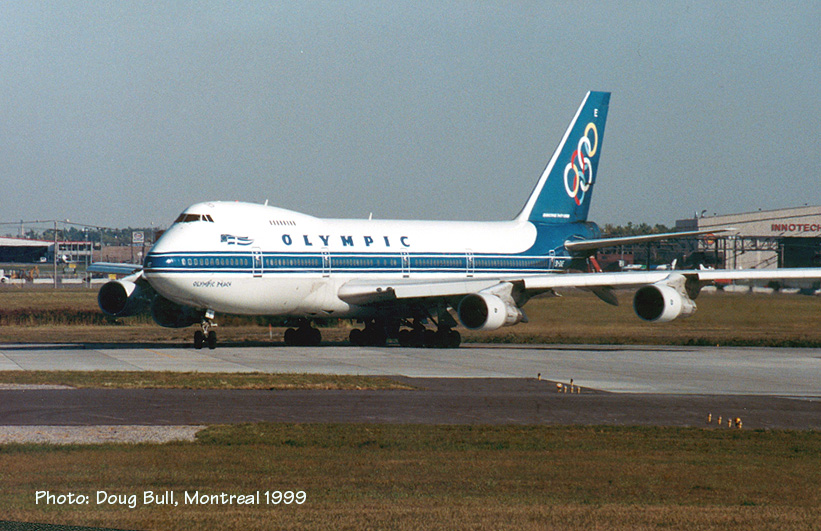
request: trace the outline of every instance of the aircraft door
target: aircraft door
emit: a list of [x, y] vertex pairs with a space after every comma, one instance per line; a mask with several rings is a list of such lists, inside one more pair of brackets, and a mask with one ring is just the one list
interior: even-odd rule
[[474, 256], [472, 250], [466, 250], [466, 271], [467, 277], [473, 277], [475, 272], [475, 261]]
[[401, 252], [401, 266], [402, 270], [403, 278], [408, 278], [410, 275], [410, 262], [409, 253], [403, 249]]
[[261, 278], [263, 274], [264, 267], [262, 253], [260, 247], [254, 247], [252, 250], [252, 266], [253, 276], [256, 278]]
[[329, 251], [327, 248], [323, 248], [321, 252], [322, 254], [322, 275], [326, 278], [330, 276], [331, 268], [331, 259]]

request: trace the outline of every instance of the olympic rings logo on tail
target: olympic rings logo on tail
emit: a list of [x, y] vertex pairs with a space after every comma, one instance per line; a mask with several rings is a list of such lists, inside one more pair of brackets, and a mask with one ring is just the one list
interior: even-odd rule
[[[566, 191], [569, 197], [573, 198], [578, 206], [580, 205], [587, 191], [592, 184], [594, 179], [591, 158], [596, 154], [598, 145], [598, 133], [594, 122], [589, 122], [586, 127], [583, 135], [579, 140], [577, 149], [572, 154], [570, 163], [567, 164], [564, 174], [564, 182]], [[592, 140], [590, 136], [592, 130]]]

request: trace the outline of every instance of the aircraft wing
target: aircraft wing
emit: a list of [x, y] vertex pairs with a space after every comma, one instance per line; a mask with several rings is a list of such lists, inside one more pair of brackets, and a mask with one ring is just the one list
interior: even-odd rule
[[647, 272], [593, 273], [560, 273], [556, 274], [484, 279], [465, 279], [449, 281], [425, 281], [413, 279], [402, 279], [379, 281], [366, 281], [353, 280], [341, 286], [338, 292], [339, 298], [351, 304], [360, 305], [376, 305], [413, 299], [445, 299], [464, 296], [497, 287], [502, 284], [511, 284], [529, 296], [534, 296], [558, 288], [605, 289], [638, 287], [665, 280], [673, 271], [653, 271]]
[[716, 229], [654, 234], [646, 235], [581, 240], [575, 241], [569, 241], [565, 242], [564, 247], [571, 253], [591, 250], [622, 245], [642, 243], [679, 238], [683, 238], [702, 235], [732, 232], [738, 230], [733, 228]]
[[637, 287], [663, 280], [670, 275], [670, 271], [652, 272], [598, 273], [579, 273], [542, 275], [483, 279], [465, 279], [449, 281], [425, 281], [413, 279], [403, 279], [379, 281], [366, 281], [352, 280], [340, 287], [338, 294], [339, 298], [351, 304], [360, 305], [377, 305], [414, 299], [447, 299], [464, 296], [495, 288], [504, 284], [514, 285], [517, 291], [532, 296], [547, 292], [554, 288], [571, 287], [593, 289], [611, 289], [615, 287]]
[[781, 269], [709, 270], [666, 270], [604, 273], [572, 273], [526, 277], [522, 279], [525, 291], [535, 291], [566, 287], [585, 288], [605, 288], [618, 289], [636, 288], [664, 281], [680, 276], [691, 282], [697, 282], [702, 286], [721, 280], [747, 282], [778, 280], [821, 280], [821, 268], [779, 268]]
[[533, 296], [559, 288], [573, 288], [588, 289], [612, 304], [607, 295], [608, 290], [636, 288], [680, 277], [691, 283], [702, 286], [721, 280], [736, 281], [801, 280], [821, 280], [821, 268], [805, 268], [785, 269], [762, 270], [669, 270], [599, 273], [565, 273], [486, 279], [465, 279], [449, 281], [426, 281], [414, 279], [402, 279], [378, 281], [366, 281], [352, 280], [342, 286], [338, 293], [339, 298], [351, 304], [361, 305], [380, 304], [411, 299], [444, 299], [467, 295], [494, 288], [502, 284], [511, 284], [519, 291], [529, 296]]
[[[821, 279], [821, 268], [779, 268], [781, 269], [741, 270], [701, 270], [697, 271], [699, 280], [706, 281], [717, 281], [721, 280], [740, 281], [758, 281], [781, 280], [817, 280]], [[676, 271], [668, 271], [668, 273], [672, 273]]]
[[95, 273], [125, 275], [131, 275], [142, 270], [142, 266], [137, 264], [118, 263], [100, 262], [96, 262], [89, 265], [87, 272]]
[[338, 292], [338, 297], [342, 300], [351, 304], [360, 305], [376, 304], [409, 299], [444, 298], [475, 293], [498, 285], [502, 281], [498, 279], [467, 279], [448, 281], [424, 281], [412, 279], [401, 279], [388, 281], [352, 280], [341, 286]]

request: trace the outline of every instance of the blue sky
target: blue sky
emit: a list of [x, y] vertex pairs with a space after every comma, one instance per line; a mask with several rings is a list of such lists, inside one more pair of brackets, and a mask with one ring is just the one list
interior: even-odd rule
[[208, 200], [268, 201], [274, 205], [325, 217], [360, 217], [497, 220], [512, 218], [521, 208], [587, 89], [613, 92], [590, 216], [599, 223], [670, 223], [698, 212], [731, 213], [821, 203], [821, 163], [813, 150], [821, 129], [820, 2], [342, 2], [4, 2], [0, 7], [0, 221], [56, 218], [110, 226], [167, 226], [188, 204]]

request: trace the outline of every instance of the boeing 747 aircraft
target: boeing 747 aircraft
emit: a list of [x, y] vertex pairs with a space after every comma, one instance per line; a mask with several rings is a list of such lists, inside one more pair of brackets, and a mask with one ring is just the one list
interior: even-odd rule
[[285, 342], [294, 345], [318, 345], [321, 333], [310, 324], [314, 318], [352, 318], [366, 325], [350, 333], [352, 344], [383, 345], [392, 337], [402, 345], [456, 347], [462, 342], [457, 325], [473, 330], [492, 330], [528, 321], [522, 306], [531, 298], [558, 288], [573, 287], [591, 290], [607, 303], [617, 304], [614, 288], [637, 288], [632, 305], [640, 319], [661, 323], [694, 314], [694, 300], [702, 287], [718, 280], [820, 279], [821, 269], [729, 270], [697, 270], [597, 273], [584, 273], [588, 257], [601, 247], [700, 234], [695, 232], [609, 239], [601, 239], [598, 227], [587, 219], [603, 145], [610, 93], [588, 92], [519, 215], [506, 222], [478, 222], [323, 219], [271, 206], [233, 202], [205, 202], [188, 207], [158, 240], [140, 266], [94, 264], [89, 270], [128, 274], [124, 279], [110, 281], [101, 288], [98, 298], [101, 309], [111, 316], [125, 316], [149, 308], [157, 324], [168, 327], [197, 326], [193, 346], [215, 348], [217, 342], [213, 319], [217, 313], [290, 317], [296, 325], [286, 331]]

